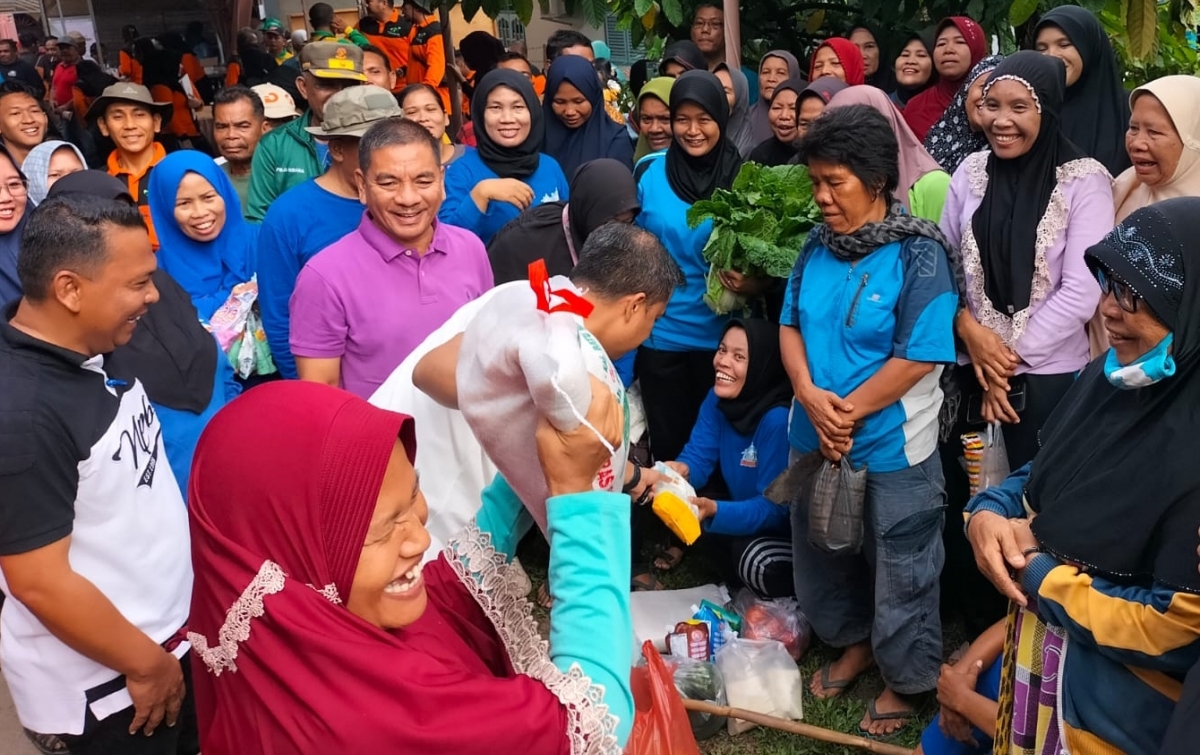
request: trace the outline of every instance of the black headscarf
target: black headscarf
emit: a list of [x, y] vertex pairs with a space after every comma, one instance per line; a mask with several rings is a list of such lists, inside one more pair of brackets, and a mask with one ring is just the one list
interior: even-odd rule
[[[933, 29], [928, 29], [923, 32], [909, 34], [900, 50], [902, 51], [913, 41], [918, 41], [925, 47], [930, 59], [931, 71], [928, 80], [923, 84], [916, 86], [903, 86], [896, 82], [892, 96], [897, 105], [901, 108], [912, 98], [934, 85], [937, 81], [938, 74], [932, 62], [934, 43]], [[899, 52], [891, 61], [894, 78], [896, 60], [899, 56]]]
[[[795, 159], [797, 154], [795, 141], [785, 143], [780, 141], [772, 129], [772, 135], [759, 143], [747, 158], [750, 161], [766, 166], [777, 166], [787, 164]], [[802, 100], [800, 96], [811, 85], [802, 78], [791, 78], [778, 85], [774, 91], [773, 98], [783, 91], [791, 91], [797, 94], [797, 100], [795, 104], [796, 117], [798, 120], [800, 107]], [[813, 84], [824, 86], [831, 81], [839, 81], [831, 77], [824, 77]], [[844, 82], [837, 82], [842, 84], [842, 88], [846, 88]]]
[[1031, 526], [1042, 547], [1060, 559], [1079, 563], [1118, 581], [1154, 579], [1178, 590], [1200, 593], [1200, 575], [1197, 571], [1197, 524], [1200, 520], [1200, 468], [1195, 459], [1195, 428], [1200, 425], [1200, 252], [1194, 241], [1200, 237], [1200, 198], [1188, 197], [1166, 200], [1135, 211], [1085, 254], [1090, 268], [1107, 267], [1139, 292], [1157, 290], [1163, 320], [1176, 322], [1172, 340], [1176, 373], [1150, 386], [1121, 390], [1110, 384], [1103, 371], [1105, 358], [1092, 361], [1051, 415], [1041, 430], [1042, 448], [1035, 459], [1026, 491], [1031, 508], [1038, 514]]
[[[633, 145], [624, 126], [613, 121], [605, 112], [604, 89], [591, 62], [578, 55], [562, 55], [549, 67], [543, 105], [545, 132], [545, 153], [555, 158], [566, 175], [572, 175], [582, 165], [601, 157], [608, 157], [626, 161], [627, 168], [631, 173], [633, 166]], [[553, 101], [563, 83], [570, 83], [587, 99], [591, 107], [591, 114], [583, 124], [571, 129], [553, 111]]]
[[790, 406], [793, 395], [793, 389], [782, 362], [779, 340], [779, 325], [763, 320], [731, 320], [723, 331], [722, 338], [732, 328], [739, 327], [745, 332], [748, 345], [748, 360], [745, 378], [741, 392], [736, 399], [718, 399], [717, 407], [738, 433], [744, 436], [753, 436], [763, 416], [773, 408]]
[[669, 105], [672, 122], [683, 103], [695, 103], [712, 117], [720, 129], [719, 141], [710, 152], [701, 157], [690, 157], [676, 139], [671, 142], [666, 154], [666, 171], [669, 185], [681, 199], [689, 204], [710, 197], [716, 188], [730, 188], [742, 165], [742, 158], [726, 132], [729, 118], [728, 100], [719, 79], [707, 70], [692, 70], [680, 75], [672, 87]]
[[667, 75], [664, 71], [665, 65], [669, 62], [675, 62], [681, 65], [688, 71], [692, 70], [707, 71], [708, 67], [707, 59], [695, 43], [688, 40], [680, 40], [669, 45], [664, 49], [659, 69], [659, 75]]
[[1080, 55], [1083, 64], [1080, 78], [1066, 90], [1062, 116], [1062, 132], [1087, 155], [1096, 159], [1106, 167], [1112, 176], [1116, 176], [1132, 165], [1125, 146], [1125, 137], [1130, 116], [1129, 96], [1125, 89], [1114, 51], [1105, 30], [1092, 12], [1074, 5], [1055, 7], [1042, 17], [1034, 32], [1035, 37], [1046, 26], [1056, 26], [1068, 37]]
[[[524, 179], [534, 174], [540, 165], [540, 151], [544, 138], [544, 118], [541, 105], [529, 79], [517, 72], [509, 69], [497, 68], [487, 73], [478, 84], [473, 95], [471, 113], [478, 153], [484, 164], [502, 178]], [[501, 85], [518, 93], [524, 101], [531, 118], [529, 133], [523, 144], [510, 148], [497, 145], [488, 133], [484, 122], [487, 99], [490, 92]]]
[[636, 184], [627, 166], [611, 158], [601, 158], [582, 165], [575, 173], [570, 183], [569, 202], [549, 202], [527, 209], [503, 227], [493, 238], [487, 247], [496, 285], [528, 278], [528, 264], [543, 258], [550, 275], [569, 275], [575, 266], [563, 221], [563, 211], [566, 206], [571, 239], [576, 255], [581, 251], [588, 236], [599, 227], [627, 211], [640, 212]]
[[1057, 168], [1066, 163], [1084, 157], [1083, 153], [1063, 135], [1060, 125], [1065, 85], [1065, 66], [1060, 60], [1031, 51], [1021, 51], [1007, 58], [996, 68], [984, 90], [985, 96], [997, 81], [1015, 79], [1033, 91], [1039, 104], [1041, 119], [1038, 137], [1028, 152], [1016, 159], [1000, 159], [992, 152], [987, 159], [988, 186], [980, 206], [972, 217], [972, 228], [979, 247], [986, 295], [998, 311], [1011, 317], [1029, 306], [1036, 253], [1037, 230], [1057, 183]]
[[[213, 336], [200, 324], [198, 313], [188, 293], [163, 269], [158, 268], [151, 277], [159, 293], [159, 300], [150, 306], [139, 322], [129, 342], [106, 357], [106, 368], [135, 375], [142, 383], [150, 401], [169, 408], [200, 414], [211, 402], [217, 366], [218, 350]], [[69, 193], [83, 193], [133, 203], [127, 187], [118, 179], [102, 171], [88, 170], [66, 175], [55, 182], [48, 193], [48, 197]]]
[[878, 51], [878, 67], [875, 73], [864, 78], [864, 83], [890, 94], [896, 89], [896, 82], [894, 72], [894, 56], [889, 56], [885, 43], [885, 38], [878, 28], [863, 19], [853, 25], [845, 38], [850, 38], [855, 30], [861, 29], [870, 33], [875, 41]]

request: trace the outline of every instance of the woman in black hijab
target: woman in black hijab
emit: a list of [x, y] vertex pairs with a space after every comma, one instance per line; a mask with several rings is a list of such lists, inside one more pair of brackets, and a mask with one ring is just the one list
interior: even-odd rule
[[777, 166], [787, 164], [796, 157], [796, 142], [803, 136], [798, 130], [798, 115], [800, 104], [800, 95], [806, 88], [806, 82], [799, 78], [791, 78], [778, 85], [775, 90], [768, 112], [768, 120], [773, 134], [758, 144], [750, 153], [747, 160], [766, 166]]
[[847, 38], [859, 48], [864, 60], [864, 83], [877, 88], [890, 95], [895, 91], [896, 85], [893, 62], [884, 45], [884, 37], [875, 26], [862, 21], [851, 28]]
[[[200, 434], [214, 414], [241, 392], [227, 358], [212, 335], [201, 323], [190, 296], [164, 269], [158, 268], [151, 276], [160, 296], [140, 320], [129, 342], [106, 357], [106, 365], [138, 376], [162, 423], [164, 445], [169, 463], [186, 501], [192, 456]], [[82, 193], [133, 203], [127, 187], [118, 179], [102, 171], [88, 170], [65, 175], [51, 187], [48, 198], [67, 193]]]
[[707, 60], [697, 45], [689, 40], [682, 40], [668, 45], [664, 50], [662, 60], [659, 67], [659, 75], [677, 78], [683, 73], [691, 70], [708, 71]]
[[1086, 262], [1103, 292], [1100, 310], [1113, 347], [1084, 370], [1042, 429], [1042, 447], [1031, 463], [971, 501], [967, 530], [979, 567], [1013, 603], [1004, 660], [997, 742], [1012, 745], [1011, 751], [1156, 753], [1163, 739], [1182, 679], [1195, 662], [1200, 644], [1200, 575], [1197, 571], [1197, 524], [1200, 520], [1200, 472], [1192, 442], [1200, 422], [1200, 260], [1194, 240], [1200, 235], [1200, 197], [1170, 199], [1136, 211], [1086, 252]]
[[528, 78], [514, 70], [496, 67], [481, 79], [473, 95], [471, 116], [477, 145], [448, 167], [445, 174], [445, 199], [438, 213], [439, 220], [472, 231], [486, 244], [503, 226], [528, 207], [567, 199], [569, 188], [563, 172], [556, 159], [540, 152], [544, 139], [544, 120], [543, 109]]
[[1130, 116], [1129, 96], [1125, 89], [1114, 51], [1105, 30], [1092, 12], [1072, 4], [1052, 9], [1041, 18], [1035, 30], [1035, 47], [1037, 51], [1063, 60], [1066, 67], [1066, 93], [1062, 115], [1063, 132], [1085, 155], [1095, 158], [1115, 177], [1132, 165], [1124, 144]]
[[902, 110], [909, 100], [935, 84], [938, 76], [933, 64], [933, 50], [934, 42], [932, 28], [923, 32], [910, 34], [895, 59], [888, 63], [893, 66], [893, 76], [896, 83], [890, 99]]
[[578, 261], [578, 254], [589, 235], [600, 226], [613, 221], [631, 223], [640, 210], [636, 185], [627, 166], [611, 158], [602, 158], [580, 165], [570, 183], [570, 202], [550, 202], [528, 209], [501, 229], [487, 246], [496, 285], [528, 278], [528, 264], [544, 258], [549, 275], [569, 275]]

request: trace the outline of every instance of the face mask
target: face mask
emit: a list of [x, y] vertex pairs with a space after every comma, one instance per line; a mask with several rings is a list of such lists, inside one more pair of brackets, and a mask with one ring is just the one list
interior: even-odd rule
[[1171, 353], [1173, 334], [1168, 334], [1157, 346], [1130, 364], [1122, 366], [1118, 361], [1115, 350], [1110, 348], [1105, 361], [1104, 371], [1109, 383], [1120, 389], [1135, 389], [1152, 385], [1175, 374], [1176, 366]]

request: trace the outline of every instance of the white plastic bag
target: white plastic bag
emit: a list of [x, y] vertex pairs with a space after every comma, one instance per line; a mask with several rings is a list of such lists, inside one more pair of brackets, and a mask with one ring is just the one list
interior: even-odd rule
[[[782, 643], [774, 640], [757, 641], [734, 638], [716, 655], [716, 665], [724, 680], [729, 706], [786, 719], [799, 720], [803, 719], [802, 694], [802, 681], [799, 669]], [[736, 719], [729, 719], [729, 734], [741, 733], [753, 725]]]
[[560, 430], [571, 431], [583, 423], [592, 398], [589, 374], [598, 378], [610, 389], [622, 407], [625, 420], [623, 440], [594, 479], [594, 489], [618, 492], [622, 489], [629, 442], [629, 415], [626, 391], [612, 363], [595, 337], [585, 329], [583, 317], [567, 309], [555, 310], [580, 293], [566, 277], [554, 277], [538, 289], [531, 285], [511, 287], [497, 293], [464, 331], [456, 374], [460, 410], [482, 447], [524, 503], [544, 533], [547, 529], [545, 507], [547, 491], [534, 440], [539, 414]]

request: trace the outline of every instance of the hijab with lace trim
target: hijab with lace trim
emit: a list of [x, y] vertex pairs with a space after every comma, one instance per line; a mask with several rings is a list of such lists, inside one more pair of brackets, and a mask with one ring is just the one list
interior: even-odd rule
[[[539, 679], [543, 671], [530, 663], [530, 654], [542, 654], [530, 616], [528, 626], [515, 619], [504, 626], [509, 645], [444, 554], [422, 569], [428, 605], [417, 622], [400, 629], [382, 629], [346, 608], [362, 550], [392, 452], [399, 440], [410, 463], [416, 452], [415, 430], [410, 417], [380, 409], [349, 393], [309, 381], [277, 381], [249, 391], [215, 415], [197, 446], [190, 486], [191, 540], [195, 579], [188, 625], [199, 733], [206, 752], [258, 754], [403, 752], [442, 755], [479, 752], [563, 753], [571, 749], [567, 732], [588, 724], [595, 708], [563, 688], [563, 702]], [[529, 611], [522, 598], [497, 579], [488, 594], [496, 603]], [[528, 675], [516, 673], [515, 662], [531, 669]]]
[[1114, 188], [1116, 218], [1119, 222], [1141, 207], [1173, 197], [1200, 196], [1200, 78], [1189, 75], [1173, 75], [1157, 79], [1134, 90], [1130, 97], [1131, 105], [1141, 97], [1152, 96], [1159, 101], [1170, 117], [1183, 144], [1182, 151], [1174, 173], [1166, 182], [1152, 187], [1143, 183], [1131, 166], [1117, 178]]

